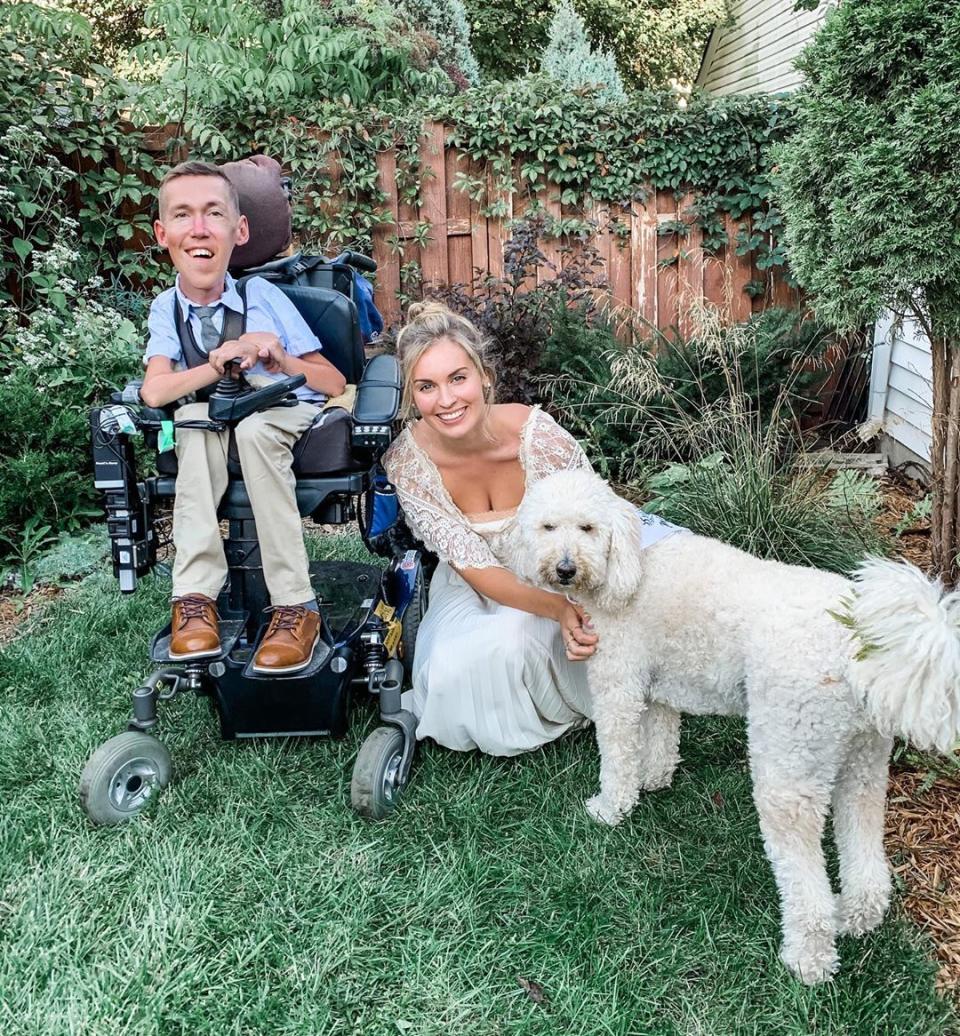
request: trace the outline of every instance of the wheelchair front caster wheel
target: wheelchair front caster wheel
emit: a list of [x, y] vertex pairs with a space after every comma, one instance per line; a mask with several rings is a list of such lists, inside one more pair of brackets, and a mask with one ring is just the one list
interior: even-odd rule
[[169, 783], [172, 768], [170, 754], [167, 748], [153, 736], [139, 731], [128, 731], [120, 734], [107, 741], [92, 754], [81, 775], [79, 791], [81, 805], [91, 821], [98, 825], [114, 825], [134, 818], [159, 791]]
[[383, 819], [396, 808], [402, 787], [400, 772], [404, 747], [404, 735], [397, 727], [380, 726], [365, 740], [360, 750], [354, 767], [351, 785], [351, 803], [354, 810], [362, 816], [375, 820]]

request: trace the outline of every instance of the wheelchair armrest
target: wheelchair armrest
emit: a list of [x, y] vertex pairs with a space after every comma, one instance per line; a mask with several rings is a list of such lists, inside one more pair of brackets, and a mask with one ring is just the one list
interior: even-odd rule
[[401, 395], [401, 384], [399, 363], [396, 357], [390, 354], [381, 354], [370, 359], [364, 369], [357, 391], [357, 396], [353, 414], [355, 425], [389, 424], [395, 421], [398, 413]]
[[142, 406], [142, 401], [140, 395], [140, 390], [143, 384], [143, 379], [135, 379], [127, 382], [122, 390], [117, 390], [111, 393], [110, 400], [113, 404], [118, 404]]
[[172, 420], [176, 407], [176, 403], [160, 408], [148, 407], [142, 401], [140, 394], [144, 379], [135, 379], [127, 382], [122, 390], [114, 391], [110, 397], [112, 403], [136, 409], [131, 411], [137, 422], [146, 428], [157, 428], [162, 421]]

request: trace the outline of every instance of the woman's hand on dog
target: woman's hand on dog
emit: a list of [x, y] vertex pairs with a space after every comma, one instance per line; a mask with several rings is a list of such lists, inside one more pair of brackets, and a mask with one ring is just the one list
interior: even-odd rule
[[585, 661], [595, 653], [599, 640], [590, 623], [590, 618], [578, 604], [565, 600], [560, 619], [560, 625], [567, 657], [571, 661]]

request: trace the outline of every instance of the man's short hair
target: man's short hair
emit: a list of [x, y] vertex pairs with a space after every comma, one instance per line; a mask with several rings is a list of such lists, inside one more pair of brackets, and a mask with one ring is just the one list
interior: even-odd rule
[[239, 216], [241, 211], [238, 192], [234, 184], [221, 168], [212, 163], [199, 161], [184, 161], [170, 169], [163, 178], [160, 184], [158, 192], [158, 205], [162, 219], [162, 209], [164, 189], [171, 182], [182, 177], [193, 176], [205, 176], [218, 178], [227, 184], [229, 200], [235, 213]]

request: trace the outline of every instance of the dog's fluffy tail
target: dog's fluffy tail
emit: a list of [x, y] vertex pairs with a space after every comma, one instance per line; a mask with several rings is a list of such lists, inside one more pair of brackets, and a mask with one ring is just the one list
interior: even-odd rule
[[915, 565], [872, 558], [863, 564], [854, 575], [854, 590], [844, 620], [854, 632], [859, 649], [850, 674], [870, 717], [882, 733], [902, 736], [921, 748], [935, 748], [948, 753], [960, 738], [960, 590], [945, 595], [940, 584], [930, 581]]

